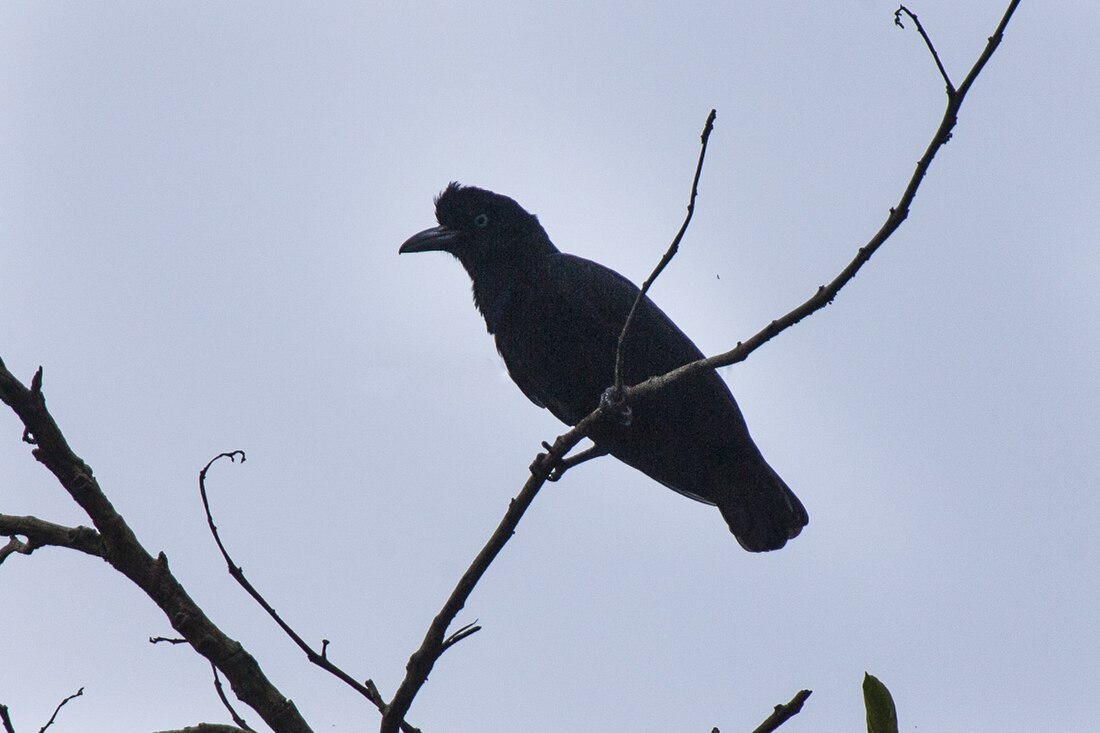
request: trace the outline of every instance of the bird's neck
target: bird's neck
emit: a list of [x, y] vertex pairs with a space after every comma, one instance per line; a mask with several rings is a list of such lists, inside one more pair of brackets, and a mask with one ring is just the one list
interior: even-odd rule
[[467, 268], [472, 280], [473, 298], [476, 306], [483, 316], [489, 333], [495, 334], [509, 310], [517, 290], [528, 279], [525, 275], [529, 267], [525, 260], [484, 264]]
[[471, 278], [475, 305], [484, 317], [488, 332], [495, 335], [517, 300], [522, 300], [525, 290], [538, 282], [549, 258], [560, 253], [541, 229], [537, 232], [531, 233], [490, 257], [467, 258], [460, 254], [459, 258]]

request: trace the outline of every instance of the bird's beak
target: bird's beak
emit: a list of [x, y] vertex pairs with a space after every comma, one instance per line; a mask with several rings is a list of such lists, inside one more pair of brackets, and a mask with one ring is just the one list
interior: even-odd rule
[[458, 239], [458, 233], [453, 229], [443, 226], [437, 226], [417, 233], [404, 242], [399, 249], [399, 254], [432, 251], [444, 251], [451, 252]]

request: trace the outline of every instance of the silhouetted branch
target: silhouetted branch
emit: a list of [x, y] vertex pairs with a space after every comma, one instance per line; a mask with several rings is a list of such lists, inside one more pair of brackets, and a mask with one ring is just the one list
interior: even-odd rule
[[2, 724], [5, 733], [16, 733], [12, 723], [7, 705], [0, 704], [0, 724]]
[[805, 689], [797, 693], [788, 703], [775, 706], [773, 713], [755, 729], [752, 733], [772, 733], [792, 717], [800, 712], [805, 702], [813, 692]]
[[676, 254], [692, 218], [698, 193], [698, 186], [709, 140], [716, 117], [716, 110], [712, 109], [707, 117], [701, 137], [701, 144], [684, 221], [667, 250], [649, 277], [645, 280], [636, 297], [625, 321], [617, 343], [613, 387], [616, 392], [622, 388], [622, 363], [624, 351], [624, 344], [634, 320], [637, 309], [654, 282]]
[[442, 646], [444, 651], [455, 644], [481, 630], [481, 626], [477, 625], [477, 618], [475, 621], [460, 628], [445, 639]]
[[217, 667], [211, 663], [215, 690], [217, 695], [235, 723], [240, 729], [254, 733], [254, 729], [252, 729], [236, 711], [225, 694], [220, 678]]
[[[366, 684], [360, 683], [354, 678], [327, 658], [328, 639], [323, 640], [320, 652], [312, 648], [278, 613], [274, 608], [246, 577], [242, 568], [235, 563], [223, 543], [213, 517], [205, 482], [209, 470], [220, 458], [228, 458], [234, 463], [238, 455], [244, 463], [246, 459], [244, 451], [237, 450], [222, 453], [214, 457], [199, 472], [199, 490], [209, 529], [233, 579], [249, 594], [295, 644], [305, 653], [309, 661], [327, 671], [357, 691], [384, 714], [388, 706], [372, 681], [367, 679]], [[407, 733], [419, 733], [418, 729], [401, 720], [401, 729]], [[473, 629], [460, 638], [473, 633], [479, 629]]]
[[[77, 550], [93, 556], [103, 557], [102, 539], [95, 530], [87, 527], [70, 527], [53, 523], [30, 516], [17, 516], [0, 514], [0, 535], [9, 537], [8, 543], [0, 549], [0, 564], [12, 553], [29, 555], [40, 547], [55, 546]], [[27, 541], [22, 541], [18, 537], [24, 537]]]
[[46, 724], [39, 729], [39, 733], [43, 733], [54, 723], [59, 712], [66, 704], [77, 697], [82, 696], [84, 691], [84, 687], [80, 687], [77, 692], [63, 699], [57, 706]]
[[[898, 203], [891, 208], [885, 222], [864, 246], [860, 247], [855, 257], [829, 284], [820, 286], [809, 299], [779, 319], [773, 321], [747, 340], [727, 352], [687, 364], [664, 375], [651, 378], [637, 385], [623, 388], [622, 399], [628, 402], [633, 398], [665, 387], [673, 382], [699, 372], [731, 365], [745, 360], [751, 353], [783, 331], [831, 303], [843, 287], [852, 280], [861, 268], [908, 217], [911, 205], [932, 161], [940, 148], [949, 141], [957, 121], [957, 116], [967, 93], [985, 65], [1002, 40], [1004, 31], [1020, 0], [1012, 0], [998, 27], [964, 81], [957, 89], [953, 89], [945, 71], [943, 76], [947, 82], [947, 104], [941, 122], [917, 165]], [[920, 28], [930, 50], [934, 53], [934, 47]]]
[[42, 369], [38, 368], [29, 389], [11, 374], [0, 359], [0, 400], [10, 407], [24, 424], [24, 440], [35, 446], [31, 454], [53, 473], [62, 486], [89, 517], [99, 534], [103, 559], [145, 592], [160, 608], [174, 628], [202, 655], [215, 665], [229, 679], [238, 698], [253, 708], [271, 728], [279, 733], [307, 733], [310, 729], [293, 704], [264, 676], [257, 661], [236, 641], [225, 635], [204, 613], [169, 570], [167, 557], [162, 552], [155, 558], [143, 547], [123, 517], [117, 512], [100, 487], [90, 467], [73, 452], [46, 406], [42, 388]]
[[901, 18], [902, 13], [906, 14], [913, 20], [918, 32], [921, 36], [930, 52], [945, 83], [949, 94], [955, 93], [955, 88], [945, 68], [942, 63], [936, 50], [931, 40], [916, 15], [902, 4], [895, 13], [895, 24], [900, 28], [904, 28]]
[[426, 681], [435, 663], [448, 647], [445, 639], [446, 631], [487, 569], [514, 533], [523, 515], [547, 480], [555, 465], [585, 437], [586, 432], [595, 420], [602, 418], [602, 407], [587, 417], [571, 430], [557, 438], [544, 455], [540, 454], [530, 467], [531, 474], [519, 493], [511, 501], [508, 509], [498, 526], [473, 562], [460, 579], [454, 590], [432, 622], [420, 646], [411, 656], [406, 666], [406, 674], [383, 718], [380, 730], [384, 733], [395, 733], [398, 722], [404, 717], [416, 695]]

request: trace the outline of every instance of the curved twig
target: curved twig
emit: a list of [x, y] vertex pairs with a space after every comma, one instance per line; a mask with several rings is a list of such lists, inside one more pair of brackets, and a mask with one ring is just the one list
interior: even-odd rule
[[24, 438], [32, 444], [34, 457], [51, 471], [70, 496], [88, 515], [101, 538], [104, 560], [141, 589], [162, 611], [173, 626], [197, 652], [213, 663], [229, 679], [238, 698], [253, 708], [272, 729], [281, 733], [308, 733], [310, 728], [297, 709], [265, 676], [255, 658], [238, 642], [230, 638], [211, 621], [170, 571], [166, 554], [161, 553], [155, 558], [144, 548], [125, 520], [105, 495], [88, 465], [73, 452], [46, 405], [42, 389], [42, 369], [36, 372], [29, 389], [11, 374], [0, 359], [0, 400], [9, 406], [24, 423]]
[[[341, 668], [330, 661], [327, 656], [329, 641], [325, 639], [319, 652], [309, 645], [278, 613], [274, 608], [246, 577], [242, 568], [235, 563], [223, 543], [213, 518], [205, 483], [207, 474], [212, 465], [220, 459], [229, 458], [233, 463], [238, 455], [243, 463], [246, 459], [245, 451], [236, 450], [221, 453], [210, 460], [199, 473], [199, 490], [209, 529], [233, 579], [249, 594], [295, 644], [305, 653], [309, 661], [333, 675], [355, 690], [373, 704], [383, 714], [389, 707], [371, 680], [361, 683]], [[405, 733], [420, 733], [416, 728], [402, 720], [400, 726]], [[461, 639], [477, 630], [467, 630]]]
[[944, 80], [949, 94], [954, 93], [955, 89], [945, 68], [942, 63], [936, 50], [931, 40], [916, 15], [905, 6], [901, 5], [895, 13], [895, 24], [900, 28], [905, 28], [901, 18], [903, 13], [909, 16], [914, 23], [918, 32], [921, 36], [930, 52], [937, 67], [941, 75]]

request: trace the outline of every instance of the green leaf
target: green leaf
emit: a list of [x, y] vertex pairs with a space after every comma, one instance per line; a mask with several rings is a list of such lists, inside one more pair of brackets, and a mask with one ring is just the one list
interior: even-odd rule
[[863, 690], [866, 712], [868, 733], [898, 733], [898, 724], [896, 710], [891, 694], [885, 685], [875, 677], [866, 672], [863, 684]]

